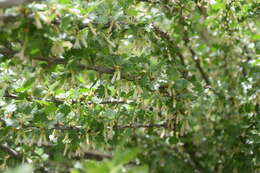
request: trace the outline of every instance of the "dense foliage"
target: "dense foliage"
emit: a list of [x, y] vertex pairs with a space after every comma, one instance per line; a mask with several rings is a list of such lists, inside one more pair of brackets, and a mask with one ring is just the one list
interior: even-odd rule
[[[223, 172], [252, 173], [260, 171], [260, 87], [260, 3], [256, 0], [108, 0], [85, 1], [77, 0], [48, 0], [34, 2], [1, 8], [0, 21], [0, 170], [13, 173], [33, 172], [40, 173], [68, 172], [75, 173], [85, 172], [96, 173], [156, 173]], [[5, 170], [19, 166], [17, 169]]]

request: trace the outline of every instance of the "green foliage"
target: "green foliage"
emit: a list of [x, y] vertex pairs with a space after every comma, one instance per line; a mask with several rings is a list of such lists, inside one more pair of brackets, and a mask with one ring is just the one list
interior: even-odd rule
[[25, 164], [23, 165], [22, 165], [14, 169], [10, 169], [5, 171], [4, 173], [32, 173], [33, 169], [31, 165]]
[[0, 171], [7, 173], [28, 172], [115, 173], [156, 173], [229, 172], [254, 173], [260, 171], [260, 99], [259, 95], [260, 71], [260, 39], [259, 4], [257, 0], [210, 0], [177, 1], [141, 0], [95, 0], [91, 1], [71, 0], [48, 0], [32, 2], [8, 8], [1, 8], [0, 15]]
[[121, 151], [117, 151], [115, 156], [111, 161], [107, 160], [99, 162], [91, 160], [86, 161], [80, 165], [76, 166], [79, 167], [81, 167], [80, 168], [72, 170], [71, 172], [74, 173], [79, 173], [80, 170], [93, 173], [121, 173], [125, 172], [130, 173], [148, 173], [148, 167], [146, 166], [134, 166], [130, 168], [127, 168], [123, 167], [123, 165], [131, 161], [136, 155], [138, 150], [136, 149], [132, 149], [134, 150]]

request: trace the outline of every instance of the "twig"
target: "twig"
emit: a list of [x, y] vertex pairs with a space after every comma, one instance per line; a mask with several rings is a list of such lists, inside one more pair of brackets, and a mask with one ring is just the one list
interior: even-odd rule
[[7, 8], [20, 5], [22, 4], [29, 3], [35, 1], [41, 1], [39, 0], [1, 0], [0, 3], [0, 8]]
[[3, 21], [3, 23], [12, 23], [17, 21], [19, 20], [17, 20], [19, 16], [14, 14], [4, 14], [6, 15], [1, 15], [0, 17], [0, 21]]
[[207, 172], [209, 171], [205, 168], [204, 167], [199, 161], [196, 155], [195, 149], [196, 149], [194, 145], [190, 143], [185, 143], [183, 146], [185, 152], [189, 155], [190, 159], [190, 160], [192, 164], [195, 168], [195, 169], [201, 173], [206, 172]]
[[6, 144], [0, 144], [0, 149], [7, 152], [9, 155], [16, 159], [20, 160], [22, 157], [18, 152], [11, 148]]
[[[93, 104], [126, 104], [127, 102], [128, 101], [118, 100], [107, 100], [95, 103], [96, 102], [91, 102], [77, 101], [73, 100], [72, 103], [73, 104], [79, 103], [84, 104], [92, 105]], [[4, 93], [3, 97], [13, 99], [20, 100], [19, 96], [5, 92], [5, 95]], [[55, 98], [51, 99], [47, 99], [43, 101], [52, 102], [58, 104], [64, 104], [65, 102], [66, 101], [59, 100]], [[25, 100], [30, 101], [44, 100], [42, 98], [30, 97], [26, 97]]]
[[214, 94], [220, 97], [223, 97], [223, 95], [215, 90], [212, 86], [211, 82], [208, 76], [204, 70], [203, 69], [201, 65], [200, 59], [197, 57], [196, 53], [189, 44], [189, 40], [187, 31], [185, 31], [184, 34], [185, 34], [184, 39], [185, 45], [189, 50], [190, 51], [192, 60], [195, 62], [196, 67], [199, 71], [201, 75], [207, 86], [205, 87], [213, 91]]
[[[85, 133], [90, 133], [94, 131], [88, 128], [84, 128], [81, 126], [68, 126], [60, 124], [56, 124], [52, 127], [46, 127], [34, 126], [33, 124], [27, 125], [22, 124], [22, 125], [19, 126], [21, 127], [17, 127], [13, 128], [14, 130], [29, 129], [45, 130], [52, 130], [71, 131], [69, 130], [76, 131], [81, 131]], [[161, 124], [139, 124], [121, 125], [116, 125], [111, 128], [118, 129], [130, 129], [147, 128], [171, 128], [167, 126], [167, 123], [163, 123]]]
[[[186, 45], [190, 51], [192, 55], [192, 59], [195, 61], [196, 65], [196, 66], [200, 72], [202, 76], [202, 77], [206, 83], [206, 84], [210, 86], [211, 84], [211, 83], [208, 77], [201, 66], [200, 61], [198, 58], [194, 58], [196, 57], [196, 54], [194, 50], [189, 46], [188, 45], [188, 40], [186, 37], [184, 40]], [[169, 42], [171, 42], [172, 45], [175, 45], [168, 34], [168, 33], [161, 31], [158, 27], [154, 26], [153, 25], [155, 32], [159, 35], [160, 35], [161, 38], [163, 38]], [[184, 67], [185, 65], [184, 58], [182, 54], [178, 51], [178, 57], [179, 57], [181, 62]], [[180, 49], [176, 46], [176, 47], [178, 50]]]
[[79, 155], [73, 155], [72, 158], [78, 160], [83, 158], [86, 159], [95, 160], [100, 161], [106, 159], [112, 159], [112, 155], [107, 154], [103, 153], [99, 153], [95, 151], [86, 151], [88, 152], [83, 152], [85, 153], [81, 156], [82, 155], [78, 156]]
[[[178, 45], [177, 46], [175, 42], [174, 44], [174, 40], [172, 40], [172, 39], [168, 33], [163, 31], [159, 28], [157, 26], [153, 25], [154, 31], [157, 35], [158, 35], [163, 39], [170, 43], [169, 46], [171, 46], [175, 51], [176, 49], [176, 53], [180, 61], [182, 66], [185, 67], [186, 67], [186, 63], [185, 62], [184, 57], [180, 51], [180, 49]], [[181, 71], [181, 73], [183, 76], [183, 77], [187, 79], [187, 71]]]
[[192, 56], [191, 56], [196, 65], [196, 66], [198, 69], [202, 77], [208, 86], [211, 86], [211, 82], [210, 82], [209, 78], [203, 69], [201, 65], [200, 60], [196, 55], [195, 51], [189, 46], [188, 45], [189, 51], [190, 51]]
[[[127, 102], [125, 101], [104, 101], [97, 103], [98, 104], [124, 104]], [[95, 104], [91, 102], [88, 102], [90, 103], [86, 103], [89, 104]]]
[[[100, 161], [104, 159], [112, 159], [112, 155], [107, 154], [103, 153], [101, 153], [94, 151], [85, 151], [82, 156], [76, 155], [75, 154], [70, 156], [70, 158], [74, 159], [78, 159], [78, 160], [83, 158], [86, 159], [95, 160]], [[8, 146], [7, 144], [0, 144], [0, 149], [6, 152], [11, 156], [16, 159], [21, 160], [22, 156], [16, 151]], [[44, 147], [52, 147], [54, 146], [50, 144], [48, 145], [44, 145]]]
[[137, 124], [125, 125], [121, 125], [115, 126], [115, 128], [119, 129], [134, 128], [132, 129], [139, 128], [157, 128], [164, 127], [168, 127], [166, 123], [162, 123], [164, 124]]

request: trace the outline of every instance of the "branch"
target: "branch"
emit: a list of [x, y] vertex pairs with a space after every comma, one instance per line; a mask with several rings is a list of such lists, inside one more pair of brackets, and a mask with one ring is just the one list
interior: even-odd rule
[[145, 2], [153, 4], [160, 4], [161, 2], [162, 1], [158, 1], [148, 0], [136, 0], [139, 2]]
[[195, 52], [189, 45], [188, 47], [191, 53], [193, 61], [195, 62], [196, 66], [196, 67], [199, 71], [203, 79], [207, 85], [206, 88], [211, 89], [209, 90], [213, 91], [214, 94], [220, 97], [224, 97], [222, 96], [224, 95], [215, 90], [215, 88], [213, 88], [210, 80], [208, 76], [204, 70], [203, 69], [200, 63], [200, 61], [197, 57]]
[[223, 96], [222, 94], [218, 92], [212, 87], [211, 82], [208, 76], [204, 70], [203, 69], [201, 65], [200, 59], [197, 57], [196, 53], [189, 44], [190, 40], [189, 40], [187, 31], [184, 31], [184, 43], [185, 45], [189, 50], [190, 51], [192, 60], [195, 62], [196, 67], [199, 71], [201, 75], [207, 86], [205, 87], [213, 91], [214, 94], [220, 97], [224, 97]]
[[[106, 101], [97, 102], [99, 103], [91, 102], [76, 101], [72, 101], [72, 105], [73, 104], [79, 103], [84, 104], [84, 103], [88, 105], [97, 104], [126, 104], [127, 102], [128, 101], [118, 100], [104, 100]], [[44, 100], [41, 98], [29, 97], [24, 98], [28, 101], [32, 101], [41, 100], [49, 102], [52, 102], [58, 104], [64, 104], [65, 101], [59, 100], [55, 98], [53, 99], [48, 99]], [[22, 100], [19, 97], [19, 96], [5, 92], [5, 95], [4, 93], [3, 97], [17, 100]]]
[[[7, 48], [0, 47], [0, 54], [1, 54], [5, 56], [12, 56], [10, 57], [14, 56], [15, 52], [16, 54], [17, 52]], [[0, 22], [1, 20], [1, 15], [0, 17]]]
[[[96, 71], [100, 73], [112, 74], [116, 71], [113, 68], [104, 66], [94, 66], [80, 65], [76, 65], [77, 69], [87, 70], [91, 70]], [[38, 57], [33, 57], [32, 61], [33, 60], [36, 60], [45, 61], [50, 65], [62, 64], [66, 64], [67, 63], [65, 59], [52, 58]]]
[[135, 129], [136, 128], [155, 128], [153, 127], [158, 128], [163, 127], [167, 128], [168, 127], [166, 123], [162, 123], [164, 124], [137, 124], [125, 125], [121, 125], [115, 126], [115, 128], [122, 129], [131, 128]]
[[35, 1], [40, 1], [38, 0], [0, 0], [0, 8], [7, 8], [20, 5], [22, 4], [29, 3]]
[[1, 121], [0, 127], [5, 127], [6, 125], [6, 121], [2, 118], [0, 116], [0, 123]]
[[[85, 159], [92, 160], [101, 161], [105, 159], [107, 159], [111, 160], [113, 157], [114, 156], [109, 154], [103, 153], [102, 153], [95, 151], [86, 151], [81, 155], [76, 155], [68, 156], [71, 158], [75, 160], [80, 160]], [[130, 161], [129, 163], [128, 161], [128, 165], [136, 165], [138, 164], [134, 161]]]
[[[103, 153], [100, 153], [95, 151], [86, 151], [82, 154], [84, 155], [75, 155], [69, 156], [73, 159], [78, 159], [78, 160], [83, 158], [86, 159], [95, 160], [100, 161], [104, 159], [112, 159], [112, 155], [107, 154]], [[0, 149], [6, 152], [11, 156], [16, 159], [21, 160], [22, 157], [18, 152], [11, 148], [6, 144], [0, 144]], [[47, 145], [44, 146], [46, 147], [53, 147], [53, 145], [51, 144]]]
[[[165, 40], [170, 43], [169, 46], [171, 46], [175, 51], [176, 49], [176, 53], [183, 67], [186, 67], [186, 63], [185, 62], [184, 57], [180, 51], [180, 48], [178, 46], [174, 41], [174, 40], [171, 39], [170, 35], [166, 32], [162, 31], [161, 29], [154, 25], [153, 24], [154, 31], [156, 34], [160, 36], [160, 38], [161, 38]], [[183, 76], [183, 77], [187, 79], [187, 71], [181, 71], [181, 73]]]
[[0, 16], [0, 22], [1, 20], [4, 24], [8, 23], [6, 24], [10, 23], [13, 23], [17, 21], [19, 16], [14, 14], [5, 14]]
[[85, 159], [94, 160], [100, 161], [106, 159], [112, 159], [112, 155], [107, 154], [103, 153], [99, 153], [95, 151], [88, 151], [84, 152], [85, 153], [81, 156], [75, 155], [71, 157], [74, 159], [79, 160], [83, 158]]
[[208, 172], [208, 171], [200, 162], [197, 156], [196, 155], [196, 148], [195, 148], [196, 146], [191, 143], [187, 142], [183, 145], [184, 150], [189, 156], [192, 163], [192, 165], [194, 165], [196, 170], [200, 173], [204, 172]]
[[[29, 129], [47, 130], [53, 130], [70, 131], [82, 131], [86, 133], [90, 133], [94, 131], [88, 128], [85, 128], [81, 126], [69, 126], [58, 124], [56, 124], [52, 127], [46, 127], [34, 126], [33, 124], [27, 125], [22, 124], [20, 127], [17, 127], [13, 128], [14, 130]], [[118, 129], [130, 129], [149, 128], [171, 128], [166, 124], [168, 123], [163, 123], [159, 124], [139, 124], [121, 125], [116, 125], [111, 128]]]
[[[127, 102], [125, 101], [103, 101], [99, 103], [97, 104], [124, 104]], [[89, 102], [91, 103], [87, 103], [90, 104], [95, 104], [93, 103]]]
[[22, 157], [18, 152], [11, 148], [6, 144], [0, 144], [0, 149], [6, 152], [11, 156], [16, 159], [20, 160]]
[[[75, 64], [75, 66], [72, 66], [76, 69], [85, 70], [92, 70], [97, 72], [101, 74], [115, 74], [113, 73], [117, 70], [113, 69], [115, 68], [104, 66], [99, 65], [95, 66], [91, 66], [79, 64]], [[39, 57], [34, 57], [33, 60], [36, 60], [45, 61], [50, 65], [64, 64], [65, 66], [67, 63], [68, 62], [64, 59], [51, 58]], [[135, 81], [136, 79], [136, 77], [130, 76], [126, 74], [121, 74], [121, 78], [126, 80], [129, 81]]]
[[116, 71], [112, 68], [103, 66], [92, 66], [94, 67], [88, 66], [83, 66], [84, 69], [96, 71], [100, 73], [112, 74]]
[[[192, 59], [195, 61], [196, 65], [196, 66], [199, 70], [202, 76], [202, 77], [206, 83], [206, 84], [210, 86], [211, 84], [211, 83], [208, 77], [201, 66], [200, 61], [200, 60], [195, 58], [196, 56], [196, 54], [194, 50], [189, 46], [187, 46], [188, 42], [188, 40], [186, 37], [185, 40], [184, 39], [186, 45], [189, 49], [192, 55]], [[160, 34], [160, 37], [168, 41], [169, 43], [170, 41], [172, 45], [175, 45], [171, 39], [171, 38], [168, 33], [161, 31], [158, 27], [154, 26], [153, 26], [155, 31], [159, 36]], [[183, 66], [185, 66], [184, 58], [182, 54], [178, 51], [177, 53]], [[175, 49], [180, 50], [179, 49], [178, 46], [175, 46]]]
[[191, 51], [192, 58], [196, 65], [196, 66], [198, 69], [202, 77], [208, 86], [211, 86], [211, 82], [210, 82], [209, 78], [203, 69], [201, 65], [199, 57], [198, 59], [195, 52], [190, 46], [188, 46], [190, 53]]

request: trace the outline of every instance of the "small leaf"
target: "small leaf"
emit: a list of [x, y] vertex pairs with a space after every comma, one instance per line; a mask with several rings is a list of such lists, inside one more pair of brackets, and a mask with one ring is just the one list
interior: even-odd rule
[[5, 173], [33, 173], [33, 166], [28, 164], [24, 164], [14, 169], [10, 169], [4, 172]]
[[126, 173], [148, 173], [149, 171], [148, 167], [146, 166], [138, 166], [133, 168], [132, 168]]
[[81, 75], [77, 75], [76, 78], [82, 83], [86, 83], [86, 82], [83, 76]]
[[73, 47], [72, 43], [69, 41], [63, 41], [62, 44], [63, 47], [70, 49]]
[[120, 149], [117, 151], [115, 156], [113, 160], [114, 164], [117, 165], [123, 165], [129, 162], [136, 157], [136, 156], [140, 151], [140, 150], [136, 148], [134, 149], [127, 149], [123, 151]]
[[88, 7], [87, 10], [85, 10], [86, 13], [90, 13], [94, 11], [100, 4], [104, 2], [103, 0], [101, 1], [99, 1], [91, 3], [91, 6]]
[[16, 91], [19, 92], [24, 92], [31, 88], [31, 87], [35, 80], [35, 77], [32, 77], [27, 80], [26, 81], [21, 88], [17, 88]]
[[100, 163], [96, 161], [86, 161], [85, 165], [86, 171], [86, 173], [110, 173], [110, 166], [108, 162], [102, 162]]
[[48, 106], [52, 103], [42, 100], [35, 100], [36, 102], [42, 105]]
[[15, 111], [16, 111], [17, 107], [15, 104], [10, 104], [4, 109], [6, 109], [6, 113], [11, 113]]

